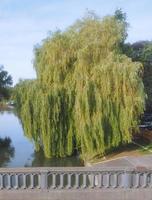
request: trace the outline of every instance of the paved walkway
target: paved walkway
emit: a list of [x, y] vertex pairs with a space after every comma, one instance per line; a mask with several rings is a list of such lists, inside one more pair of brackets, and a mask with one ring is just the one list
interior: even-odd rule
[[140, 166], [145, 167], [152, 167], [152, 155], [146, 155], [144, 156], [136, 157], [132, 156], [128, 156], [120, 158], [114, 159], [115, 160], [104, 161], [100, 163], [94, 164], [94, 166], [99, 167], [142, 167]]

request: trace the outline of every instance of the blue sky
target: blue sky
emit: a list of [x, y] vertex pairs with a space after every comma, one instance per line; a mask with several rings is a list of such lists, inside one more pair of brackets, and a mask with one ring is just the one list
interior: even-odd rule
[[38, 43], [47, 36], [49, 31], [53, 31], [59, 28], [62, 30], [73, 23], [77, 19], [83, 16], [87, 9], [90, 10], [94, 10], [98, 15], [102, 17], [105, 15], [114, 13], [116, 8], [122, 8], [124, 12], [126, 12], [128, 17], [127, 18], [130, 24], [128, 42], [134, 42], [138, 40], [152, 40], [152, 0], [0, 0], [0, 64], [4, 65], [6, 70], [12, 75], [14, 80], [14, 85], [21, 78], [34, 78], [35, 74], [32, 63], [33, 57], [33, 46]]

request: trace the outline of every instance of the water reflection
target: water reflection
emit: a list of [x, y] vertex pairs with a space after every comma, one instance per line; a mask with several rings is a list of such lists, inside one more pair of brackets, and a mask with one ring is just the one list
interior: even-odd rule
[[53, 158], [49, 159], [45, 158], [43, 150], [38, 151], [40, 152], [35, 152], [31, 155], [31, 159], [29, 159], [27, 163], [26, 162], [25, 167], [39, 167], [43, 166], [48, 167], [56, 167], [56, 166], [60, 167], [67, 166], [67, 167], [74, 166], [83, 166], [84, 164], [82, 160], [80, 160], [79, 156], [73, 156], [62, 158]]
[[14, 156], [15, 149], [14, 148], [11, 144], [11, 139], [8, 137], [3, 138], [5, 139], [1, 138], [0, 139], [0, 167], [6, 167], [7, 165]]
[[0, 114], [5, 114], [6, 112], [11, 114], [13, 112], [15, 115], [15, 110], [13, 106], [9, 106], [9, 107], [4, 108], [6, 107], [3, 108], [2, 106], [0, 109]]
[[16, 114], [15, 110], [10, 110], [4, 111], [4, 110], [0, 112], [0, 137], [6, 139], [4, 138], [8, 137], [10, 138], [5, 141], [6, 145], [2, 141], [0, 148], [0, 167], [30, 167], [32, 166], [37, 167], [42, 166], [40, 167], [57, 166], [81, 166], [84, 164], [78, 156], [62, 158], [55, 158], [49, 159], [45, 158], [45, 157], [42, 150], [38, 152], [35, 152], [33, 142], [25, 136], [20, 120]]

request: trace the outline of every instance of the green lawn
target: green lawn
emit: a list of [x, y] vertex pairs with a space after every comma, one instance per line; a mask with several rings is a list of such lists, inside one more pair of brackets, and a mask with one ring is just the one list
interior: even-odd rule
[[106, 160], [115, 159], [120, 157], [131, 156], [140, 156], [148, 154], [152, 154], [152, 143], [148, 143], [142, 140], [138, 140], [138, 142], [137, 140], [135, 144], [134, 142], [127, 145], [120, 146], [119, 148], [114, 149], [110, 152], [105, 155], [104, 157], [99, 155], [95, 158], [89, 161], [92, 163], [96, 163], [101, 162]]
[[145, 144], [141, 145], [144, 147], [142, 148], [143, 147], [139, 148], [139, 150], [140, 152], [146, 154], [152, 154], [152, 142], [151, 144], [147, 144], [143, 145]]

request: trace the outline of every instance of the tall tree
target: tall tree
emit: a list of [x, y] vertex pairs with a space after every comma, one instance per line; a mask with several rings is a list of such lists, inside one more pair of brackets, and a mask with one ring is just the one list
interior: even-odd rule
[[71, 155], [76, 148], [84, 159], [88, 159], [98, 154], [103, 154], [110, 149], [131, 141], [133, 130], [138, 128], [138, 119], [144, 108], [144, 100], [145, 96], [141, 74], [142, 74], [142, 67], [140, 63], [134, 62], [122, 53], [120, 46], [125, 37], [126, 33], [124, 25], [114, 16], [109, 16], [102, 19], [93, 14], [90, 15], [78, 21], [64, 32], [58, 31], [54, 33], [43, 41], [42, 45], [35, 49], [35, 62], [34, 66], [37, 74], [37, 79], [35, 80], [21, 82], [16, 88], [16, 100], [25, 132], [35, 143], [36, 149], [43, 147], [45, 155], [49, 157], [55, 156], [60, 157]]

